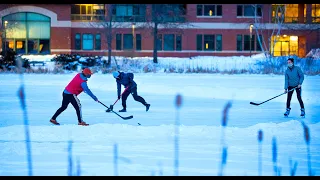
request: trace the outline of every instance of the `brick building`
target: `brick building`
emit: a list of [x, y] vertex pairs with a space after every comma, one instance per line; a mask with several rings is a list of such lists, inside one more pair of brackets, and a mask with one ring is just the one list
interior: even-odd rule
[[[294, 54], [304, 57], [311, 49], [320, 47], [320, 4], [290, 4], [286, 5], [264, 4], [260, 5], [240, 4], [177, 4], [165, 6], [165, 15], [161, 20], [166, 19], [170, 22], [178, 22], [176, 26], [159, 25], [157, 40], [158, 56], [163, 57], [167, 56], [174, 57], [186, 57], [206, 55], [223, 56], [243, 55], [247, 56], [253, 54], [261, 53], [262, 49], [269, 50], [276, 56]], [[154, 44], [152, 16], [152, 11], [156, 7], [150, 4], [143, 5], [121, 4], [113, 5], [109, 13], [110, 5], [96, 4], [0, 4], [0, 14], [1, 36], [0, 51], [10, 47], [19, 54], [65, 54], [108, 55], [107, 36], [109, 30], [107, 25], [109, 16], [113, 24], [112, 35], [112, 55], [123, 56], [152, 56]], [[172, 15], [178, 8], [180, 13]]]

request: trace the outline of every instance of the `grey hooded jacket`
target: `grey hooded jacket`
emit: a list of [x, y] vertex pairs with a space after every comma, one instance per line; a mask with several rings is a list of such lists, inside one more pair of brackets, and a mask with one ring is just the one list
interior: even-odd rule
[[284, 88], [285, 90], [288, 89], [289, 86], [294, 87], [298, 86], [300, 84], [301, 86], [304, 80], [304, 75], [300, 67], [293, 65], [292, 69], [291, 67], [290, 69], [289, 66], [285, 72], [285, 83]]

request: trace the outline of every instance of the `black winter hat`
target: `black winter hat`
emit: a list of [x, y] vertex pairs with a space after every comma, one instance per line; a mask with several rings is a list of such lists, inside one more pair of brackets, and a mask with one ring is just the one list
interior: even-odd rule
[[288, 58], [288, 60], [292, 61], [292, 63], [294, 63], [294, 59], [292, 58]]

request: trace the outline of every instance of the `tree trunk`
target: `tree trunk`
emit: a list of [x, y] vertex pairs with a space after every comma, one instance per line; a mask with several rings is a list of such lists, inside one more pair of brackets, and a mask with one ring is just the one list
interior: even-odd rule
[[155, 21], [154, 26], [153, 36], [154, 38], [154, 42], [153, 57], [153, 61], [154, 63], [158, 63], [157, 58], [157, 48], [158, 40], [157, 42], [158, 28], [158, 22]]

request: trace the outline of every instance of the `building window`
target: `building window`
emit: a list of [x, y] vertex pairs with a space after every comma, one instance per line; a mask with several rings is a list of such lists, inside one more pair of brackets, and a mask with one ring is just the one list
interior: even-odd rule
[[209, 51], [213, 51], [214, 49], [214, 43], [215, 35], [204, 35], [204, 50]]
[[203, 5], [197, 5], [197, 16], [203, 16]]
[[158, 20], [160, 22], [185, 22], [186, 18], [184, 15], [186, 15], [186, 4], [167, 4], [161, 5], [163, 4], [152, 4], [152, 13], [156, 15], [153, 18]]
[[218, 34], [217, 36], [216, 34], [216, 51], [222, 51], [222, 35]]
[[137, 51], [141, 51], [142, 47], [141, 49], [142, 45], [141, 46], [142, 41], [141, 34], [136, 34], [136, 49]]
[[[277, 22], [277, 19], [280, 18], [280, 20], [286, 23], [298, 23], [299, 21], [299, 5], [297, 4], [285, 4], [287, 5], [281, 4], [272, 4], [272, 23]], [[304, 18], [306, 18], [306, 6], [304, 6]]]
[[[236, 44], [237, 48], [237, 51], [250, 51], [250, 46], [252, 51], [256, 50], [255, 49], [255, 45], [256, 43], [258, 49], [258, 46], [261, 50], [261, 47], [257, 45], [259, 44], [257, 43], [259, 43], [257, 39], [255, 42], [255, 35], [252, 35], [251, 40], [250, 42], [250, 35], [237, 35], [237, 40]], [[260, 38], [262, 39], [262, 37], [260, 34]], [[251, 42], [251, 46], [250, 44]]]
[[299, 13], [298, 13], [299, 11], [298, 4], [287, 4], [285, 10], [285, 21], [283, 22], [292, 23], [298, 23], [298, 19]]
[[242, 35], [237, 35], [237, 51], [242, 51], [243, 50], [242, 43], [243, 43], [242, 39]]
[[203, 4], [198, 4], [197, 7], [197, 16], [222, 16], [222, 5], [217, 5], [209, 4], [211, 5], [207, 4], [209, 5]]
[[40, 45], [39, 46], [39, 50], [40, 54], [49, 54], [50, 52], [50, 40], [46, 39], [40, 39], [39, 41]]
[[89, 21], [102, 20], [104, 19], [105, 9], [104, 4], [71, 4], [71, 20], [76, 21]]
[[16, 40], [18, 41], [14, 41], [16, 42], [15, 47], [17, 53], [20, 54], [26, 54], [26, 46], [25, 48], [26, 41], [24, 40]]
[[[133, 45], [134, 41], [133, 36], [132, 34], [116, 34], [116, 50], [133, 50]], [[135, 43], [135, 49], [139, 51], [143, 48], [140, 47], [142, 47], [141, 42], [142, 44], [141, 34], [136, 34]], [[123, 40], [122, 38], [123, 35]]]
[[[256, 51], [262, 51], [262, 48], [259, 42], [258, 37], [257, 35], [256, 44]], [[263, 41], [262, 36], [263, 35], [259, 35], [259, 38], [261, 43], [261, 45]]]
[[163, 38], [164, 46], [163, 50], [166, 51], [174, 51], [174, 34], [164, 34], [164, 40]]
[[[253, 50], [256, 48], [254, 48], [255, 42], [254, 44], [255, 40], [255, 35], [252, 35], [252, 37], [250, 40], [250, 35], [244, 35], [244, 44], [243, 48], [244, 47], [243, 49], [246, 51], [250, 51], [250, 47], [252, 51]], [[251, 41], [251, 45], [250, 43]]]
[[117, 22], [145, 22], [146, 18], [145, 19], [146, 11], [146, 5], [140, 4], [115, 4], [112, 12], [113, 18], [113, 20]]
[[28, 40], [27, 44], [28, 43], [27, 47], [28, 45], [27, 50], [28, 48], [28, 54], [34, 54], [38, 53], [39, 45], [39, 41], [37, 40]]
[[196, 38], [197, 44], [197, 51], [202, 51], [202, 35], [201, 34], [197, 34]]
[[298, 36], [288, 36], [285, 35], [281, 36], [272, 36], [271, 39], [271, 54], [273, 51], [273, 55], [276, 56], [283, 56], [294, 55], [298, 55]]
[[158, 50], [171, 51], [181, 51], [182, 49], [182, 37], [181, 35], [169, 34], [158, 34], [158, 39], [157, 48]]
[[162, 48], [162, 34], [158, 34], [157, 37], [157, 50], [160, 50], [161, 52]]
[[83, 48], [81, 49], [86, 50], [93, 50], [93, 35], [91, 34], [83, 34], [82, 37], [82, 42]]
[[176, 51], [181, 51], [182, 49], [182, 36], [180, 35], [176, 35]]
[[116, 50], [122, 50], [122, 34], [116, 34]]
[[201, 50], [208, 51], [222, 51], [222, 36], [221, 34], [213, 35], [214, 34], [209, 35], [205, 35], [197, 34], [197, 39], [196, 37], [197, 45], [197, 51], [203, 51]]
[[78, 32], [75, 36], [75, 48], [76, 50], [80, 50], [81, 48], [81, 36]]
[[2, 27], [4, 27], [3, 32], [4, 40], [3, 44], [4, 44], [3, 50], [5, 51], [8, 48], [10, 48], [18, 54], [50, 54], [50, 26], [51, 28], [50, 22], [51, 22], [50, 18], [44, 15], [36, 13], [28, 12], [18, 12], [20, 13], [15, 13], [7, 15], [2, 18]]
[[315, 23], [320, 23], [320, 4], [312, 4], [312, 22]]
[[96, 34], [95, 39], [95, 50], [101, 50], [101, 35], [100, 34]]
[[133, 48], [133, 35], [131, 34], [124, 34], [123, 37], [123, 50], [132, 50]]
[[261, 17], [262, 15], [262, 5], [257, 5], [249, 4], [251, 5], [247, 4], [249, 5], [237, 5], [237, 16], [252, 17], [254, 17], [256, 12], [257, 16]]

